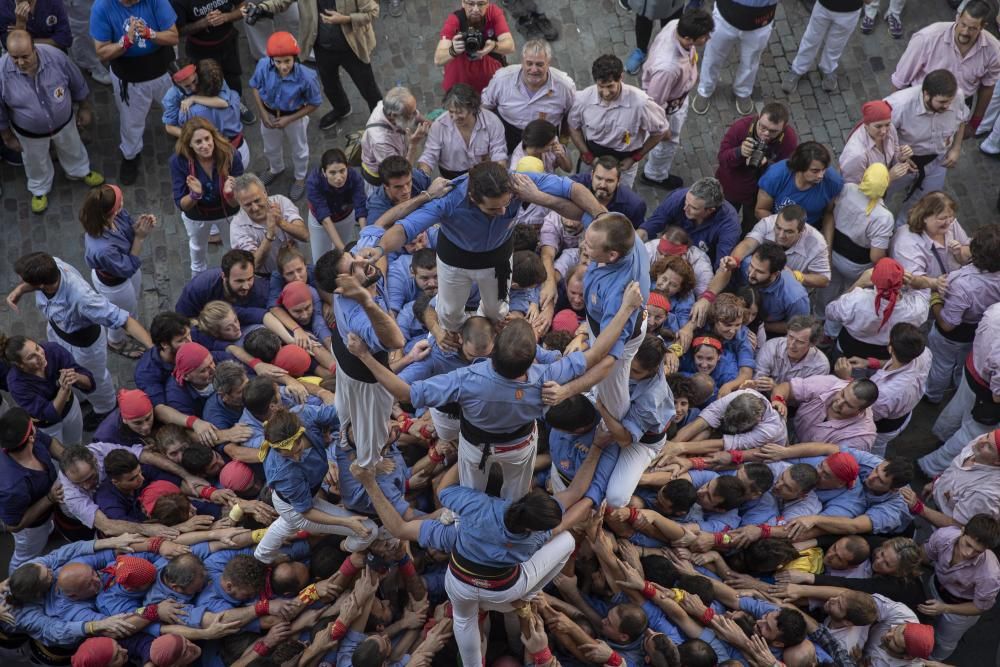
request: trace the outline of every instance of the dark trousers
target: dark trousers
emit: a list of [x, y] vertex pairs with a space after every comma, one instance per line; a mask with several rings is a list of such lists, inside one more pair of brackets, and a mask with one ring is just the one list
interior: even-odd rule
[[216, 60], [220, 65], [223, 71], [224, 78], [228, 86], [238, 94], [242, 95], [242, 71], [238, 48], [238, 34], [232, 38], [218, 45], [209, 47], [193, 44], [188, 40], [186, 47], [187, 56], [193, 60], [197, 60], [209, 58]]
[[751, 231], [758, 221], [755, 214], [755, 201], [749, 202], [739, 202], [728, 200], [731, 205], [738, 211], [741, 212], [741, 221], [742, 233], [744, 236]]
[[318, 45], [314, 45], [317, 70], [326, 96], [330, 102], [335, 112], [342, 113], [348, 110], [349, 102], [339, 76], [339, 69], [343, 68], [356, 86], [368, 105], [371, 112], [382, 98], [371, 65], [360, 61], [352, 50], [334, 51], [322, 48]]

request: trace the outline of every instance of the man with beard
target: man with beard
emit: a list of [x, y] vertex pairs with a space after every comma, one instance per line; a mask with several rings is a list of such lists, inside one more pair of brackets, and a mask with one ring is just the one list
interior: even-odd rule
[[[505, 64], [504, 56], [512, 54], [516, 48], [502, 9], [487, 0], [462, 0], [462, 8], [448, 15], [440, 34], [440, 40], [434, 53], [434, 65], [444, 68], [443, 90], [447, 92], [455, 83], [466, 83], [480, 93], [487, 87], [495, 72]], [[483, 44], [477, 49], [466, 43], [466, 36], [477, 30]]]
[[[422, 142], [430, 128], [430, 122], [423, 120], [417, 106], [416, 99], [408, 89], [398, 85], [386, 93], [381, 102], [378, 103], [367, 120], [361, 140], [362, 162], [362, 175], [369, 186], [366, 191], [370, 197], [381, 183], [380, 164], [391, 156], [403, 156], [411, 166], [418, 158]], [[377, 216], [369, 210], [369, 220], [377, 220]]]
[[525, 43], [521, 51], [522, 64], [506, 66], [496, 72], [481, 96], [482, 108], [496, 112], [504, 126], [508, 151], [512, 152], [521, 141], [523, 130], [528, 123], [537, 119], [545, 120], [559, 127], [573, 105], [576, 89], [573, 80], [563, 71], [550, 67], [552, 52], [550, 45], [543, 40], [533, 39]]
[[221, 269], [209, 269], [198, 274], [185, 286], [176, 304], [175, 311], [189, 318], [196, 318], [206, 303], [215, 300], [222, 300], [231, 304], [242, 326], [262, 323], [267, 310], [268, 287], [265, 281], [255, 282], [255, 259], [253, 254], [246, 250], [234, 249], [227, 252], [222, 258]]
[[279, 249], [290, 245], [294, 246], [297, 241], [308, 242], [309, 232], [295, 204], [285, 195], [268, 196], [266, 186], [255, 174], [246, 173], [234, 179], [233, 194], [241, 210], [230, 221], [230, 239], [232, 248], [253, 252], [255, 270], [263, 276], [268, 276], [278, 268], [277, 257]]
[[645, 201], [628, 186], [622, 183], [622, 172], [621, 163], [610, 154], [596, 159], [593, 164], [593, 170], [589, 173], [578, 173], [569, 178], [589, 188], [600, 204], [606, 207], [609, 211], [624, 214], [632, 223], [633, 227], [638, 228], [644, 221], [647, 208]]
[[368, 222], [377, 224], [382, 215], [398, 204], [413, 200], [431, 185], [431, 179], [421, 169], [414, 169], [403, 155], [389, 155], [377, 167], [377, 179], [381, 184], [377, 187], [371, 188], [367, 198]]
[[[787, 323], [790, 318], [797, 315], [808, 315], [810, 311], [809, 296], [806, 290], [790, 271], [785, 271], [787, 256], [784, 249], [776, 243], [767, 241], [757, 247], [753, 254], [742, 260], [736, 273], [732, 277], [732, 283], [736, 286], [749, 285], [758, 289], [761, 298], [760, 309], [765, 315], [765, 328], [769, 335], [783, 335], [787, 333]], [[721, 281], [731, 271], [736, 271], [736, 260], [727, 257], [723, 262], [715, 277]], [[714, 278], [708, 290], [718, 293], [714, 287], [720, 287]]]

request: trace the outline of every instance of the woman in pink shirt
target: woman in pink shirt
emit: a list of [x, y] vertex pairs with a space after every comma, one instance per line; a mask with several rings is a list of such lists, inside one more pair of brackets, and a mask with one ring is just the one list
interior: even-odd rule
[[971, 258], [968, 236], [956, 219], [957, 202], [944, 192], [932, 192], [921, 198], [908, 214], [907, 226], [898, 229], [893, 238], [889, 255], [898, 261], [912, 277], [909, 283], [910, 289], [928, 289], [943, 291], [947, 289], [947, 274], [968, 263]]
[[883, 100], [866, 102], [862, 107], [862, 122], [857, 125], [848, 138], [840, 157], [839, 166], [845, 183], [860, 183], [866, 169], [873, 163], [883, 163], [890, 171], [890, 178], [894, 180], [900, 178], [914, 169], [908, 160], [914, 153], [908, 145], [900, 145], [897, 131], [891, 121], [892, 107]]

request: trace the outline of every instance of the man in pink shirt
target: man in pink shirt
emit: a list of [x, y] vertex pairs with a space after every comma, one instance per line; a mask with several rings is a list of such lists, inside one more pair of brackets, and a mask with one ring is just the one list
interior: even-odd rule
[[983, 0], [970, 0], [953, 23], [942, 22], [934, 23], [915, 33], [897, 64], [891, 79], [896, 90], [919, 84], [928, 73], [941, 68], [953, 72], [958, 82], [960, 94], [971, 104], [972, 95], [979, 93], [965, 137], [971, 136], [979, 124], [992, 97], [995, 84], [1000, 77], [1000, 41], [984, 29], [996, 16], [996, 10]]
[[[931, 508], [924, 509], [921, 516], [935, 526], [964, 525], [975, 515], [984, 513], [1000, 519], [1000, 451], [997, 446], [998, 430], [983, 435], [967, 445], [933, 484], [932, 496], [938, 512]], [[914, 504], [907, 499], [912, 508]]]
[[[786, 425], [784, 420], [761, 393], [751, 389], [741, 389], [712, 402], [690, 423], [682, 428], [659, 457], [663, 460], [676, 455], [698, 456], [721, 450], [742, 450], [761, 447], [772, 443], [784, 445], [788, 442]], [[719, 436], [714, 437], [713, 429]]]
[[785, 417], [789, 403], [798, 406], [793, 421], [798, 442], [833, 443], [867, 452], [871, 450], [876, 433], [871, 407], [879, 397], [878, 387], [868, 379], [844, 380], [832, 375], [796, 378], [776, 386], [772, 393], [772, 406]]
[[788, 320], [786, 336], [770, 338], [761, 346], [757, 354], [754, 376], [755, 387], [759, 392], [768, 393], [778, 384], [798, 377], [802, 378], [818, 375], [827, 375], [831, 372], [828, 359], [816, 346], [821, 334], [821, 323], [811, 315], [797, 315]]
[[698, 57], [696, 49], [707, 43], [715, 25], [710, 13], [701, 9], [693, 9], [684, 13], [680, 19], [672, 21], [663, 28], [652, 43], [649, 56], [643, 68], [642, 85], [647, 94], [663, 108], [667, 118], [668, 126], [664, 139], [653, 148], [645, 165], [641, 180], [646, 184], [671, 190], [681, 187], [684, 180], [670, 172], [674, 157], [680, 145], [680, 135], [688, 112], [688, 96], [698, 79]]
[[925, 554], [934, 567], [934, 574], [927, 587], [933, 597], [917, 608], [919, 612], [935, 618], [935, 646], [931, 658], [940, 662], [951, 655], [964, 633], [978, 621], [980, 616], [992, 608], [1000, 591], [1000, 562], [992, 551], [1000, 545], [1000, 522], [987, 514], [979, 514], [972, 517], [963, 529], [951, 526], [938, 529], [924, 546]]

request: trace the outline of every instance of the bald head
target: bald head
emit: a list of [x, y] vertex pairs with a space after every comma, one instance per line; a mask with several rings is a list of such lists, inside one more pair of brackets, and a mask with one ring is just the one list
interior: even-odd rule
[[814, 645], [810, 640], [806, 639], [798, 644], [783, 649], [782, 661], [789, 667], [811, 667], [817, 664], [817, 659]]
[[7, 50], [11, 51], [17, 48], [27, 48], [30, 50], [33, 46], [33, 39], [30, 34], [30, 33], [22, 29], [15, 29], [10, 31], [9, 30], [6, 46]]
[[7, 50], [11, 59], [21, 72], [32, 75], [37, 71], [38, 65], [38, 60], [31, 35], [25, 30], [17, 29], [9, 32], [6, 45]]
[[92, 598], [99, 592], [100, 580], [96, 572], [88, 565], [81, 563], [69, 563], [60, 570], [57, 581], [60, 591], [69, 598], [75, 600], [84, 600]]

